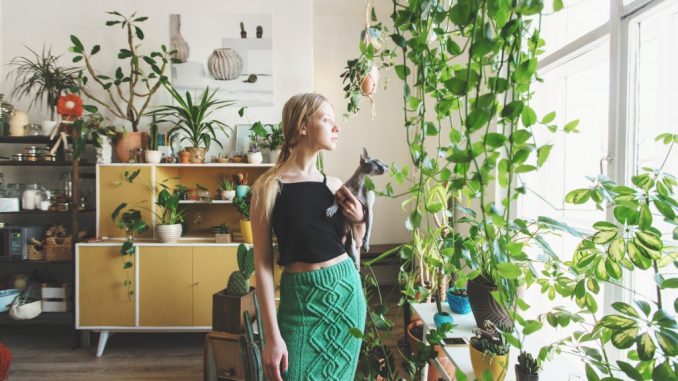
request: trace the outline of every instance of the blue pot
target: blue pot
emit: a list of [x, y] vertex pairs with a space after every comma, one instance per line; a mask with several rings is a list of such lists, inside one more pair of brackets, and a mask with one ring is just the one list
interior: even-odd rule
[[0, 312], [4, 312], [8, 311], [15, 298], [20, 294], [20, 289], [8, 289], [0, 291]]
[[236, 197], [240, 198], [244, 198], [250, 188], [249, 185], [237, 185], [235, 189], [236, 193]]
[[444, 323], [448, 323], [453, 324], [454, 322], [452, 316], [446, 313], [443, 314], [437, 313], [434, 316], [434, 322], [437, 328], [440, 328]]
[[447, 298], [448, 304], [450, 308], [454, 313], [461, 314], [467, 314], [471, 312], [471, 307], [469, 301], [468, 296], [464, 296], [453, 294], [451, 289], [447, 291]]

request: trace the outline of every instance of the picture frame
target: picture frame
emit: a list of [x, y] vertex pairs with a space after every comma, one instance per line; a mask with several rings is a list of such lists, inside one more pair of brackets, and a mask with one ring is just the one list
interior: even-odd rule
[[239, 154], [243, 154], [247, 152], [249, 148], [249, 136], [251, 128], [251, 124], [237, 124], [235, 127], [235, 142], [234, 151]]

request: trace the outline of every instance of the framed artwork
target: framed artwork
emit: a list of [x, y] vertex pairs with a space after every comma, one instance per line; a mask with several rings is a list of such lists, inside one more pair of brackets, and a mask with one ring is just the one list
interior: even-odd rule
[[235, 144], [234, 151], [238, 153], [242, 154], [247, 152], [249, 148], [249, 136], [251, 125], [247, 124], [238, 124], [235, 128]]

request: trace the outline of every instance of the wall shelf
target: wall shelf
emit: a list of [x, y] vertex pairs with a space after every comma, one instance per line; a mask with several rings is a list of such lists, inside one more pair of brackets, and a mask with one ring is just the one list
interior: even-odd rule
[[[54, 215], [69, 214], [73, 212], [71, 210], [65, 211], [53, 211], [31, 210], [23, 210], [15, 212], [0, 212], [0, 215]], [[78, 212], [81, 213], [94, 212], [97, 210], [93, 208], [88, 208], [86, 209], [79, 209]]]
[[74, 319], [74, 311], [68, 312], [46, 312], [42, 313], [35, 318], [27, 320], [15, 320], [10, 317], [8, 313], [0, 313], [0, 325], [21, 324], [46, 324], [73, 325]]
[[182, 204], [233, 204], [233, 201], [219, 200], [210, 200], [206, 201], [196, 200], [180, 200], [179, 203]]
[[195, 164], [165, 163], [156, 164], [144, 163], [108, 163], [106, 164], [97, 164], [101, 167], [105, 166], [108, 167], [124, 167], [128, 166], [141, 167], [163, 167], [186, 168], [190, 167], [211, 168], [267, 168], [272, 167], [276, 164], [270, 163], [253, 164], [245, 163], [213, 163]]
[[[52, 161], [54, 162], [46, 161], [34, 161], [36, 162], [28, 161], [20, 161], [4, 160], [0, 160], [0, 166], [21, 166], [36, 167], [40, 166], [49, 167], [70, 167], [73, 165], [72, 162], [68, 162]], [[80, 162], [79, 167], [94, 167], [96, 164], [84, 162]]]

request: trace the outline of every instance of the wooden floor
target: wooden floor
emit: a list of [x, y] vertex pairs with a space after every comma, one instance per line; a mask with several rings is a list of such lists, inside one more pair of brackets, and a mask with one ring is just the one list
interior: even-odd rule
[[[44, 381], [148, 380], [162, 380], [201, 381], [203, 377], [203, 346], [205, 334], [185, 333], [120, 333], [110, 336], [103, 356], [99, 358], [95, 357], [97, 335], [93, 335], [93, 345], [88, 348], [74, 348], [74, 332], [70, 328], [55, 326], [14, 326], [0, 325], [0, 341], [10, 349], [14, 358], [10, 371], [9, 381]], [[402, 309], [396, 306], [398, 295], [394, 292], [388, 300], [390, 307], [388, 316], [395, 323], [393, 345], [397, 345], [396, 340], [402, 337], [403, 331]]]

